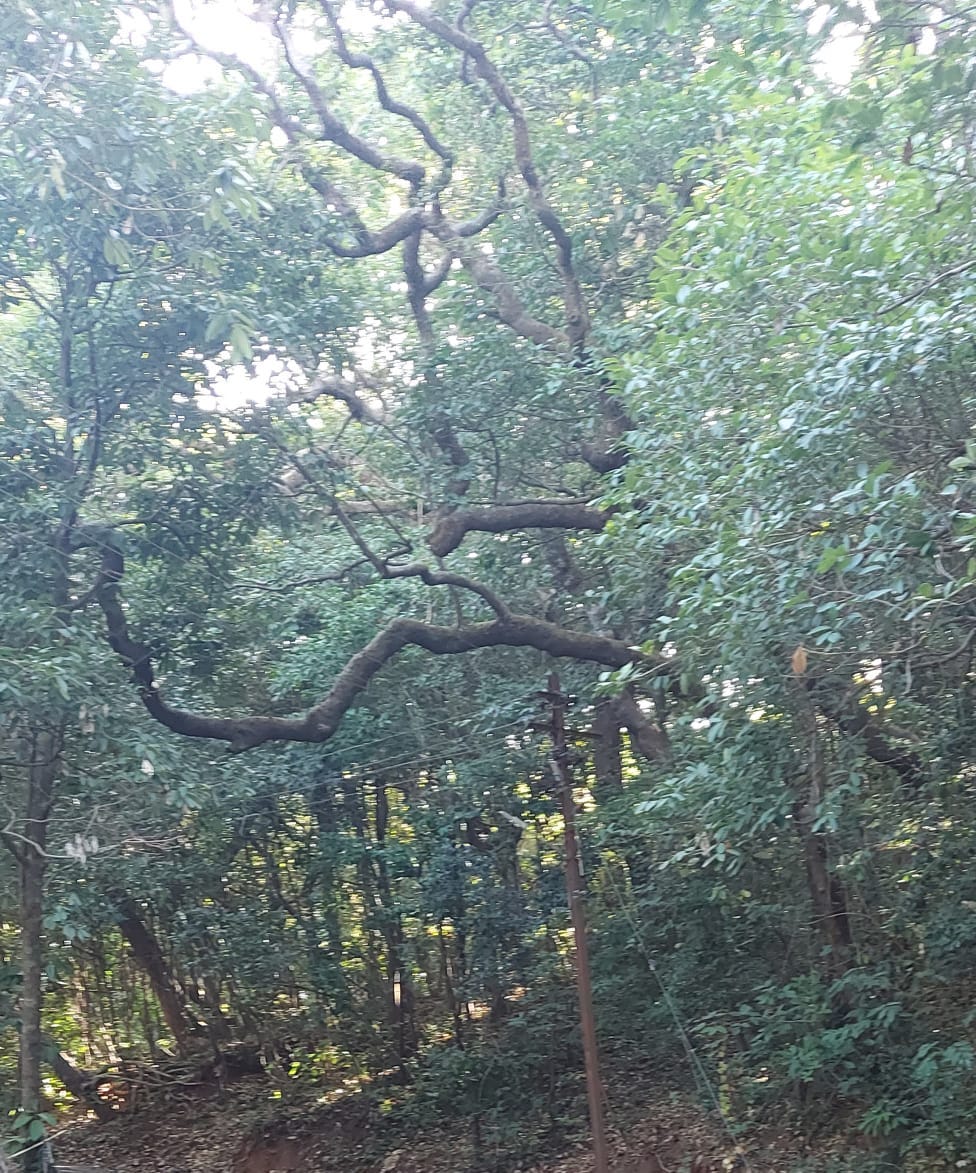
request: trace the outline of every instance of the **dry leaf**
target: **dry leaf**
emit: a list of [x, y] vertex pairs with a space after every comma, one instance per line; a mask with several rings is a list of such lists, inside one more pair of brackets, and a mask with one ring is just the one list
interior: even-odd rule
[[803, 675], [807, 669], [808, 661], [808, 655], [806, 650], [802, 644], [796, 647], [791, 656], [791, 664], [794, 675], [799, 676]]

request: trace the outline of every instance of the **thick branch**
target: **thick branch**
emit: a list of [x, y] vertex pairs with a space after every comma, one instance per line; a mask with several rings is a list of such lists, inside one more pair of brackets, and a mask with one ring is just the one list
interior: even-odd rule
[[527, 120], [520, 104], [481, 43], [456, 26], [451, 25], [415, 0], [386, 0], [389, 10], [404, 13], [441, 40], [471, 58], [477, 73], [487, 84], [496, 100], [509, 114], [512, 122], [515, 160], [527, 188], [530, 203], [538, 219], [555, 243], [557, 262], [563, 282], [563, 300], [566, 314], [568, 338], [575, 349], [581, 346], [589, 330], [589, 318], [580, 284], [573, 263], [571, 238], [548, 199], [535, 164]]
[[642, 711], [631, 692], [626, 690], [613, 700], [613, 710], [618, 720], [628, 731], [633, 745], [644, 757], [651, 761], [668, 761], [671, 757], [670, 741], [666, 730]]
[[557, 502], [538, 502], [515, 505], [500, 505], [460, 509], [441, 518], [427, 539], [428, 547], [435, 556], [442, 557], [456, 550], [469, 532], [476, 531], [496, 534], [528, 529], [581, 529], [599, 532], [605, 527], [609, 514], [586, 504]]
[[860, 737], [867, 755], [875, 761], [893, 770], [905, 785], [916, 789], [926, 781], [926, 774], [922, 760], [916, 752], [893, 745], [886, 736], [880, 723], [862, 706], [856, 706], [846, 714], [831, 713], [841, 730], [848, 735]]
[[[403, 265], [410, 307], [425, 355], [424, 377], [436, 405], [442, 398], [434, 362], [435, 338], [426, 301], [428, 294], [428, 280], [420, 261], [420, 246], [422, 233], [420, 229], [405, 240], [403, 254]], [[445, 410], [440, 406], [436, 406], [432, 420], [431, 435], [438, 447], [450, 463], [456, 473], [447, 487], [452, 497], [461, 497], [466, 493], [471, 483], [469, 458]]]
[[[131, 670], [145, 708], [155, 720], [179, 735], [227, 741], [232, 752], [240, 752], [275, 740], [322, 743], [333, 737], [344, 715], [367, 688], [375, 675], [404, 648], [414, 645], [439, 656], [459, 654], [483, 647], [531, 647], [555, 657], [566, 657], [618, 667], [642, 658], [640, 652], [622, 641], [602, 636], [572, 631], [533, 617], [511, 614], [494, 599], [500, 611], [492, 621], [451, 628], [404, 618], [394, 619], [346, 663], [321, 701], [300, 717], [252, 716], [232, 719], [176, 709], [164, 700], [156, 680], [149, 649], [131, 638], [119, 591], [125, 561], [110, 531], [91, 529], [82, 532], [82, 541], [101, 550], [103, 563], [98, 601], [105, 617], [110, 645]], [[434, 585], [457, 585], [474, 590], [469, 579], [416, 566], [393, 569], [391, 577], [413, 574]], [[483, 589], [480, 594], [493, 605]]]
[[447, 245], [453, 248], [465, 269], [479, 286], [491, 294], [495, 300], [499, 318], [518, 335], [542, 347], [564, 352], [570, 348], [571, 339], [568, 334], [549, 325], [529, 313], [509, 279], [487, 255], [470, 246], [462, 246], [459, 232], [447, 222], [432, 225], [433, 232]]
[[927, 776], [923, 760], [916, 752], [893, 745], [889, 739], [884, 723], [857, 701], [857, 697], [850, 689], [841, 696], [824, 681], [808, 676], [807, 687], [813, 691], [813, 700], [823, 714], [845, 734], [860, 739], [868, 756], [875, 761], [892, 769], [905, 785], [916, 789], [925, 783]]
[[378, 148], [350, 130], [334, 113], [330, 107], [324, 93], [312, 75], [302, 70], [295, 57], [288, 32], [283, 23], [277, 19], [274, 24], [275, 31], [282, 46], [288, 67], [305, 91], [318, 119], [322, 138], [334, 144], [373, 168], [397, 176], [415, 186], [421, 184], [425, 176], [425, 168], [418, 162], [382, 152]]
[[352, 418], [360, 422], [383, 423], [383, 415], [365, 401], [358, 392], [363, 388], [370, 389], [370, 380], [356, 371], [352, 380], [337, 376], [318, 376], [306, 387], [288, 393], [286, 400], [289, 404], [312, 403], [322, 397], [329, 397], [346, 405]]
[[363, 230], [357, 231], [357, 244], [351, 245], [332, 240], [327, 241], [330, 251], [343, 258], [359, 258], [382, 254], [387, 252], [429, 223], [431, 213], [421, 208], [412, 208], [375, 232]]

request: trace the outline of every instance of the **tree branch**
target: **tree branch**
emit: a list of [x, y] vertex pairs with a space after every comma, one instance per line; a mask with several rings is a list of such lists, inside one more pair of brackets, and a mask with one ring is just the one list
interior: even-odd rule
[[[150, 715], [162, 725], [180, 735], [228, 742], [231, 752], [241, 752], [271, 741], [323, 743], [332, 738], [345, 714], [368, 687], [374, 676], [407, 646], [416, 646], [436, 655], [454, 655], [485, 647], [530, 647], [556, 657], [566, 657], [618, 667], [644, 658], [640, 651], [617, 639], [565, 629], [547, 621], [510, 613], [495, 599], [496, 617], [490, 621], [451, 628], [404, 618], [394, 619], [346, 663], [321, 701], [299, 717], [255, 716], [229, 718], [186, 711], [167, 704], [157, 683], [149, 649], [131, 638], [119, 590], [124, 573], [124, 559], [111, 531], [90, 526], [80, 531], [79, 542], [101, 549], [103, 564], [98, 600], [105, 618], [110, 646], [130, 669], [142, 701]], [[413, 566], [391, 569], [390, 577], [417, 576], [433, 585], [456, 585], [475, 590], [491, 605], [490, 593], [460, 576]]]
[[414, 109], [393, 99], [390, 95], [381, 72], [369, 56], [361, 52], [353, 52], [349, 49], [332, 0], [319, 0], [331, 30], [339, 58], [349, 67], [367, 70], [373, 78], [378, 99], [382, 107], [390, 113], [407, 120], [421, 136], [426, 145], [450, 167], [453, 162], [453, 154], [437, 137], [424, 118]]
[[563, 300], [567, 323], [567, 335], [573, 349], [581, 347], [589, 329], [589, 317], [582, 291], [573, 262], [571, 238], [548, 199], [535, 164], [527, 120], [520, 104], [493, 62], [489, 58], [483, 45], [460, 28], [449, 24], [430, 9], [412, 0], [386, 0], [386, 7], [391, 11], [404, 13], [440, 40], [470, 57], [477, 73], [486, 83], [497, 101], [509, 114], [512, 123], [515, 160], [527, 188], [530, 204], [538, 219], [555, 243], [557, 263], [563, 281]]
[[471, 482], [469, 457], [456, 432], [447, 413], [440, 404], [442, 398], [434, 360], [435, 338], [426, 301], [428, 294], [428, 281], [420, 260], [420, 245], [422, 233], [420, 229], [405, 239], [403, 251], [403, 266], [407, 287], [408, 300], [423, 350], [425, 354], [424, 379], [435, 405], [432, 422], [431, 436], [456, 473], [448, 485], [449, 494], [455, 498], [463, 496], [467, 491]]
[[312, 403], [323, 396], [332, 398], [346, 405], [352, 418], [358, 421], [379, 424], [384, 422], [382, 413], [378, 412], [361, 398], [359, 388], [370, 389], [371, 379], [358, 372], [353, 372], [352, 380], [339, 376], [316, 376], [308, 386], [288, 393], [285, 400], [289, 404], [305, 404]]
[[302, 70], [296, 60], [287, 29], [279, 18], [272, 23], [282, 47], [288, 68], [304, 90], [311, 104], [319, 123], [322, 138], [334, 144], [374, 169], [383, 171], [405, 180], [415, 187], [424, 181], [426, 171], [422, 164], [413, 160], [406, 160], [390, 154], [386, 154], [352, 131], [333, 113], [323, 92], [312, 75]]
[[499, 318], [518, 335], [542, 347], [560, 351], [567, 351], [571, 345], [570, 335], [553, 327], [529, 314], [512, 284], [499, 267], [484, 254], [471, 247], [462, 245], [459, 231], [447, 222], [432, 225], [432, 230], [444, 243], [453, 248], [462, 264], [477, 284], [494, 297]]
[[527, 529], [582, 529], [600, 532], [605, 526], [610, 514], [585, 504], [541, 501], [526, 504], [473, 507], [457, 510], [441, 518], [427, 538], [428, 547], [435, 556], [443, 557], [457, 549], [468, 533], [474, 531], [498, 534]]

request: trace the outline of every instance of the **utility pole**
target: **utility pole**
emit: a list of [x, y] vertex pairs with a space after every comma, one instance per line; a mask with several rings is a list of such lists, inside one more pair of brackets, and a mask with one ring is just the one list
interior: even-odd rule
[[552, 771], [559, 791], [564, 825], [565, 859], [565, 879], [574, 939], [574, 960], [585, 1067], [587, 1094], [594, 1158], [595, 1173], [610, 1173], [604, 1109], [604, 1096], [595, 1023], [579, 841], [576, 828], [576, 813], [570, 756], [566, 740], [565, 719], [568, 698], [562, 693], [558, 676], [554, 673], [549, 676], [547, 699], [551, 706]]

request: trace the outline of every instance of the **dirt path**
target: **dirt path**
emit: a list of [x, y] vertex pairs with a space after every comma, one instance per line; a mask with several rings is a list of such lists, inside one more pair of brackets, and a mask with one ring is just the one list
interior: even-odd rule
[[[159, 1102], [104, 1125], [81, 1119], [57, 1137], [58, 1162], [96, 1167], [114, 1173], [461, 1173], [472, 1164], [468, 1131], [458, 1122], [409, 1134], [392, 1126], [379, 1097], [356, 1092], [327, 1105], [311, 1088], [287, 1088], [287, 1097], [264, 1076], [244, 1078], [219, 1097]], [[664, 1089], [628, 1087], [628, 1103], [611, 1132], [614, 1173], [716, 1173], [736, 1169], [760, 1173], [789, 1173], [826, 1168], [825, 1164], [806, 1163], [793, 1138], [748, 1143], [741, 1150], [724, 1128], [686, 1098]], [[592, 1173], [592, 1161], [583, 1141], [538, 1164], [496, 1164], [496, 1173]]]

